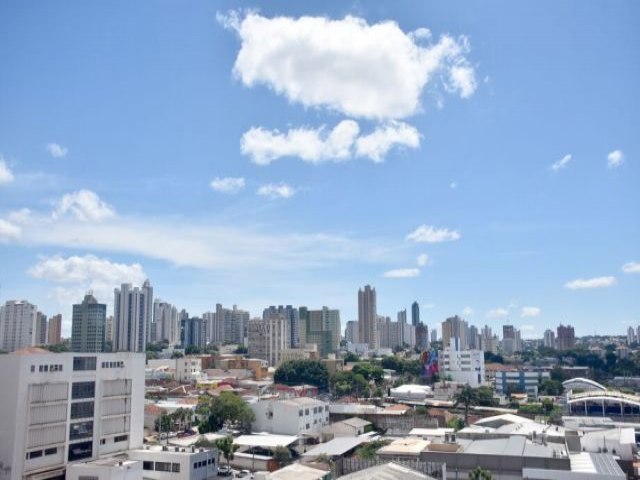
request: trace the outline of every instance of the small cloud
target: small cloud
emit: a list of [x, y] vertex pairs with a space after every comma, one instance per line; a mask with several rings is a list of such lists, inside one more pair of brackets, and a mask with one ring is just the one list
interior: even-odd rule
[[220, 193], [233, 194], [237, 193], [242, 190], [245, 186], [245, 179], [241, 177], [229, 177], [221, 178], [217, 177], [211, 181], [210, 185], [212, 189]]
[[53, 213], [53, 218], [58, 218], [68, 213], [72, 214], [79, 220], [85, 222], [99, 222], [116, 216], [115, 209], [105, 202], [101, 200], [95, 192], [88, 190], [80, 190], [75, 192], [64, 195], [57, 205]]
[[589, 279], [577, 279], [566, 283], [565, 288], [573, 290], [582, 289], [605, 288], [614, 285], [616, 281], [615, 277], [611, 276], [604, 276], [602, 277], [597, 277]]
[[21, 227], [13, 223], [3, 219], [0, 219], [0, 242], [6, 242], [10, 240], [19, 238], [22, 232]]
[[450, 75], [451, 89], [454, 91], [459, 91], [461, 98], [469, 98], [475, 92], [477, 85], [473, 68], [467, 65], [468, 66], [455, 66], [450, 69]]
[[572, 155], [568, 154], [562, 158], [551, 165], [551, 170], [556, 171], [566, 168], [572, 159]]
[[622, 268], [622, 271], [626, 273], [640, 273], [640, 262], [629, 262], [625, 264], [624, 264]]
[[456, 182], [451, 182], [449, 185], [450, 188], [452, 189], [456, 189], [458, 185]]
[[50, 143], [46, 145], [46, 149], [47, 151], [52, 157], [57, 158], [63, 158], [67, 155], [68, 151], [68, 149], [56, 143]]
[[14, 181], [14, 176], [1, 153], [0, 156], [0, 185], [10, 183]]
[[285, 183], [275, 184], [271, 183], [260, 186], [257, 191], [257, 195], [265, 196], [272, 199], [281, 198], [289, 198], [296, 194], [296, 189]]
[[607, 163], [609, 168], [616, 168], [623, 164], [625, 158], [623, 152], [620, 150], [615, 150], [611, 152], [610, 152], [607, 157]]
[[429, 256], [427, 254], [423, 253], [424, 254], [420, 254], [417, 258], [417, 265], [421, 267], [427, 266], [429, 264], [430, 260]]
[[462, 314], [465, 316], [470, 316], [474, 314], [474, 311], [471, 307], [467, 306], [462, 310]]
[[509, 313], [508, 309], [502, 308], [495, 308], [497, 309], [488, 310], [490, 311], [486, 312], [485, 317], [490, 318], [498, 318], [507, 317]]
[[520, 317], [523, 318], [532, 317], [536, 317], [540, 315], [541, 313], [541, 309], [537, 307], [529, 306], [525, 306], [521, 308], [521, 312]]
[[413, 232], [407, 235], [406, 239], [422, 243], [436, 243], [459, 240], [461, 237], [457, 231], [444, 228], [438, 228], [427, 225], [421, 225]]
[[383, 276], [387, 278], [410, 278], [419, 276], [420, 272], [419, 268], [406, 268], [402, 269], [398, 269], [390, 270], [384, 273]]
[[435, 308], [435, 304], [431, 303], [427, 303], [429, 304], [423, 304], [422, 303], [421, 308], [426, 309], [431, 309]]

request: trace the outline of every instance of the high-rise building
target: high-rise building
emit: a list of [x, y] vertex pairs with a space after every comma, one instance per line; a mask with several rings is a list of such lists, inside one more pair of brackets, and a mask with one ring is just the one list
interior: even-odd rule
[[575, 337], [574, 328], [570, 325], [565, 326], [561, 324], [557, 328], [557, 333], [556, 337], [557, 349], [562, 351], [572, 349], [575, 345]]
[[62, 343], [61, 331], [62, 319], [62, 314], [58, 314], [53, 316], [49, 319], [48, 324], [47, 340], [49, 345], [54, 345]]
[[267, 320], [256, 319], [250, 320], [248, 324], [248, 353], [251, 358], [256, 358], [268, 361], [271, 366], [277, 366], [280, 362], [283, 350], [291, 348], [291, 337], [289, 321], [282, 315], [271, 315]]
[[270, 318], [284, 317], [288, 323], [288, 328], [291, 333], [291, 337], [290, 342], [291, 348], [298, 348], [300, 345], [300, 322], [298, 310], [290, 305], [281, 306], [271, 306], [263, 310], [263, 320]]
[[377, 311], [376, 290], [367, 284], [364, 288], [358, 291], [358, 331], [359, 343], [368, 344], [370, 349], [376, 350], [379, 346], [379, 342], [377, 330]]
[[468, 333], [469, 333], [468, 338], [468, 348], [473, 349], [480, 349], [481, 341], [478, 331], [477, 327], [474, 325], [469, 326]]
[[37, 307], [24, 300], [20, 301], [16, 300], [11, 300], [6, 302], [4, 306], [0, 308], [0, 349], [10, 352], [34, 345], [36, 340], [36, 329]]
[[41, 350], [24, 354], [0, 355], [0, 405], [0, 465], [3, 465], [2, 478], [7, 480], [63, 478], [66, 468], [71, 462], [90, 461], [143, 447], [145, 358], [143, 354], [121, 353], [80, 354], [76, 353], [51, 353]]
[[72, 310], [72, 326], [71, 349], [75, 352], [101, 352], [105, 350], [105, 332], [106, 310], [106, 304], [100, 304], [90, 291], [85, 296], [81, 304], [74, 304]]
[[173, 305], [159, 299], [154, 300], [153, 321], [155, 325], [155, 335], [154, 342], [167, 342], [171, 347], [180, 343], [180, 325], [178, 317], [178, 309]]
[[471, 350], [467, 349], [463, 350], [457, 348], [457, 337], [451, 336], [449, 345], [445, 345], [443, 350], [439, 356], [439, 369], [442, 376], [450, 376], [453, 381], [467, 384], [474, 388], [485, 384], [485, 372], [484, 353], [480, 350]]
[[298, 307], [300, 323], [300, 343], [302, 347], [308, 344], [316, 344], [317, 346], [319, 355], [323, 358], [339, 349], [341, 333], [340, 314], [338, 309], [331, 309], [324, 306], [319, 310], [309, 310], [305, 307]]
[[435, 328], [431, 330], [431, 342], [437, 342], [438, 337], [437, 332], [437, 328], [436, 330]]
[[627, 344], [630, 345], [637, 342], [636, 332], [635, 331], [634, 327], [630, 326], [629, 326], [627, 330]]
[[503, 325], [503, 331], [502, 350], [507, 354], [512, 354], [521, 351], [522, 347], [520, 334], [520, 330], [516, 329], [513, 325]]
[[414, 327], [418, 325], [420, 322], [420, 312], [419, 305], [417, 301], [412, 302], [411, 311], [411, 323]]
[[498, 339], [496, 335], [493, 336], [492, 329], [486, 324], [482, 330], [481, 337], [481, 347], [484, 352], [491, 352], [496, 354], [498, 350]]
[[456, 343], [456, 347], [460, 350], [466, 350], [468, 347], [468, 323], [457, 315], [456, 316], [447, 318], [442, 324], [442, 340], [444, 346], [448, 346], [451, 339], [454, 339]]
[[45, 345], [47, 342], [47, 316], [42, 313], [43, 312], [38, 311], [36, 315], [36, 326], [35, 345]]
[[352, 320], [353, 321], [348, 321], [346, 325], [345, 336], [346, 341], [355, 344], [359, 343], [359, 336], [358, 325], [359, 327], [358, 321]]
[[113, 347], [114, 351], [144, 352], [146, 350], [147, 332], [151, 322], [153, 303], [153, 291], [147, 279], [141, 288], [134, 287], [130, 284], [122, 284], [121, 288], [114, 289], [114, 317], [115, 327]]
[[180, 321], [180, 343], [183, 348], [192, 347], [196, 347], [201, 348], [206, 346], [205, 337], [205, 332], [202, 319], [197, 317], [183, 317]]
[[250, 319], [250, 313], [246, 311], [237, 308], [237, 305], [234, 305], [231, 313], [232, 319], [232, 336], [226, 341], [241, 345], [244, 345], [247, 337], [247, 333], [248, 323]]
[[555, 349], [555, 333], [552, 331], [554, 330], [546, 329], [543, 335], [543, 344], [545, 347]]
[[429, 339], [429, 331], [428, 327], [421, 322], [415, 328], [415, 347], [421, 350], [425, 350], [428, 349], [430, 344]]

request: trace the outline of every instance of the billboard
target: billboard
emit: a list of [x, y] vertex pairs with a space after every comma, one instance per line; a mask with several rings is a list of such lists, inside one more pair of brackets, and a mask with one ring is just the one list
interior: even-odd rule
[[438, 360], [438, 354], [437, 350], [433, 349], [431, 350], [422, 352], [421, 360], [422, 368], [422, 373], [423, 377], [430, 378], [439, 373]]

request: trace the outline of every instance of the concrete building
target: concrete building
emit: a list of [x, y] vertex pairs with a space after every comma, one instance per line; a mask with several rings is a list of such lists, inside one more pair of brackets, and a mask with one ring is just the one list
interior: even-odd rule
[[345, 334], [345, 341], [352, 343], [359, 343], [359, 339], [358, 322], [356, 321], [348, 321], [346, 325]]
[[453, 382], [465, 383], [475, 388], [485, 384], [485, 374], [484, 353], [480, 350], [462, 350], [458, 349], [455, 339], [451, 338], [449, 346], [439, 353], [439, 368], [441, 376], [450, 377]]
[[0, 464], [11, 467], [7, 480], [15, 480], [27, 478], [48, 479], [64, 476], [66, 466], [73, 462], [94, 460], [103, 456], [141, 447], [143, 442], [144, 396], [144, 355], [129, 353], [53, 353], [37, 348], [31, 348], [0, 357], [0, 374], [3, 387], [0, 391], [0, 404], [4, 405], [0, 413]]
[[321, 310], [309, 310], [305, 307], [299, 307], [299, 325], [300, 345], [316, 344], [321, 358], [326, 358], [329, 354], [337, 351], [340, 346], [341, 332], [340, 313], [338, 309], [333, 309], [323, 306]]
[[420, 322], [415, 328], [415, 344], [416, 348], [423, 350], [427, 350], [430, 344], [429, 339], [429, 330], [427, 326]]
[[99, 303], [90, 292], [84, 298], [82, 304], [74, 304], [72, 310], [72, 326], [71, 349], [75, 352], [104, 352], [105, 342], [106, 305]]
[[555, 334], [552, 330], [548, 329], [544, 331], [543, 340], [543, 344], [545, 347], [555, 349], [556, 345], [555, 344]]
[[36, 338], [36, 329], [37, 307], [25, 300], [20, 301], [16, 300], [11, 300], [6, 302], [4, 306], [0, 307], [0, 349], [10, 352], [34, 345]]
[[436, 328], [432, 329], [430, 334], [431, 338], [431, 342], [437, 342], [438, 338], [437, 330], [435, 329]]
[[378, 320], [377, 309], [376, 290], [367, 284], [363, 289], [359, 289], [358, 294], [358, 335], [359, 343], [364, 343], [368, 344], [370, 349], [375, 350], [379, 349], [379, 342], [377, 328]]
[[153, 322], [155, 325], [155, 334], [151, 341], [156, 342], [167, 342], [171, 346], [175, 346], [179, 344], [180, 340], [180, 328], [178, 314], [178, 309], [173, 305], [156, 298], [153, 307]]
[[45, 345], [47, 342], [47, 316], [42, 313], [38, 311], [36, 315], [36, 326], [35, 345]]
[[561, 324], [557, 327], [557, 331], [556, 340], [557, 349], [562, 351], [572, 349], [575, 345], [575, 337], [574, 328], [570, 325], [565, 326]]
[[300, 325], [299, 310], [289, 305], [284, 306], [280, 305], [279, 307], [271, 306], [263, 310], [263, 320], [268, 320], [272, 318], [282, 318], [286, 319], [290, 336], [288, 343], [291, 348], [298, 348], [300, 345]]
[[48, 344], [53, 345], [60, 344], [62, 341], [61, 335], [62, 325], [62, 314], [58, 314], [51, 317], [48, 322], [47, 333], [47, 340]]
[[120, 288], [114, 289], [114, 321], [115, 325], [113, 351], [145, 352], [152, 315], [153, 303], [153, 290], [147, 279], [141, 288], [134, 287], [130, 284], [122, 284]]
[[537, 398], [538, 394], [538, 389], [539, 383], [545, 379], [549, 379], [551, 374], [547, 371], [531, 371], [520, 369], [507, 370], [497, 371], [495, 375], [495, 388], [497, 393], [504, 395], [511, 393], [526, 393], [530, 396]]
[[182, 348], [193, 347], [203, 348], [206, 344], [204, 327], [202, 319], [197, 317], [188, 317], [180, 319], [180, 344]]
[[271, 366], [275, 366], [279, 364], [282, 350], [287, 349], [291, 347], [291, 338], [289, 322], [284, 316], [279, 315], [277, 316], [271, 316], [266, 320], [256, 319], [249, 321], [248, 332], [248, 352], [250, 357], [267, 360]]
[[420, 310], [419, 305], [417, 301], [412, 302], [411, 311], [411, 323], [414, 327], [418, 325], [420, 322]]
[[275, 434], [315, 437], [319, 437], [324, 429], [329, 423], [329, 403], [303, 396], [284, 400], [268, 399], [256, 400], [250, 404], [256, 419], [253, 425], [253, 430], [267, 432]]
[[176, 380], [181, 383], [191, 383], [196, 381], [201, 378], [202, 378], [203, 374], [202, 358], [195, 356], [186, 356], [175, 359], [176, 364], [175, 368], [176, 376]]
[[442, 323], [442, 336], [443, 346], [449, 346], [452, 339], [456, 342], [455, 345], [458, 350], [466, 350], [468, 347], [468, 323], [457, 315], [456, 316], [448, 318]]
[[501, 346], [503, 351], [507, 354], [512, 354], [516, 352], [520, 352], [522, 349], [520, 330], [516, 329], [513, 325], [503, 325], [503, 337]]

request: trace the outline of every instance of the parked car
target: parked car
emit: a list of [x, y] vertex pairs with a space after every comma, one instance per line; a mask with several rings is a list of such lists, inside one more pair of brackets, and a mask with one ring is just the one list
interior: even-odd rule
[[219, 466], [217, 470], [218, 476], [231, 476], [233, 472], [233, 471], [230, 467], [226, 466]]
[[241, 470], [241, 471], [235, 473], [235, 478], [250, 480], [254, 478], [254, 476], [251, 471], [247, 470]]

